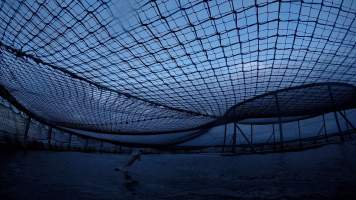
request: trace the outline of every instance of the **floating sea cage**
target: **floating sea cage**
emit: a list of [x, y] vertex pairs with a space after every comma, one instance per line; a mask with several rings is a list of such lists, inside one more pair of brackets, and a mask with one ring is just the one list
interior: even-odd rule
[[128, 152], [139, 148], [151, 153], [172, 152], [179, 153], [216, 152], [228, 154], [278, 152], [300, 150], [352, 139], [355, 129], [356, 113], [356, 1], [347, 0], [262, 1], [248, 0], [244, 1], [224, 0], [203, 1], [175, 0], [112, 1], [108, 0], [80, 1], [28, 1], [6, 0], [0, 2], [0, 119], [1, 143], [28, 149], [70, 150], [92, 152]]

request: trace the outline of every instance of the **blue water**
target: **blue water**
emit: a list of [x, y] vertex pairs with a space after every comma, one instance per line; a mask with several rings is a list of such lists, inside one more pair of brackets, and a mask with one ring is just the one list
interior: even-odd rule
[[340, 145], [330, 145], [325, 147], [299, 152], [258, 155], [225, 156], [208, 154], [182, 155], [146, 155], [130, 169], [130, 173], [126, 177], [121, 172], [117, 172], [113, 169], [122, 165], [128, 160], [128, 155], [102, 154], [71, 152], [22, 151], [0, 153], [0, 199], [157, 199], [295, 199], [356, 199], [356, 142]]

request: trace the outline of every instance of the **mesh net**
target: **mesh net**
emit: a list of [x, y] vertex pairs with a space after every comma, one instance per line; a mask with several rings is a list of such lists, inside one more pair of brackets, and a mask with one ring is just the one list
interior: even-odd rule
[[[329, 1], [308, 0], [302, 1], [229, 1], [225, 0], [209, 1], [167, 0], [137, 1], [44, 1], [40, 0], [22, 1], [6, 0], [0, 2], [0, 83], [16, 100], [33, 114], [53, 125], [99, 132], [141, 134], [172, 132], [192, 129], [224, 119], [239, 104], [257, 96], [281, 89], [314, 83], [334, 82], [347, 84], [353, 87], [356, 82], [356, 21], [356, 2], [351, 0]], [[302, 114], [304, 105], [321, 105], [323, 98], [301, 98], [297, 110]], [[330, 110], [334, 103], [324, 107], [308, 107], [308, 114], [318, 114], [322, 109]], [[338, 94], [352, 96], [355, 91], [347, 87], [339, 87]], [[269, 110], [276, 115], [278, 108]], [[299, 97], [308, 94], [301, 91]]]

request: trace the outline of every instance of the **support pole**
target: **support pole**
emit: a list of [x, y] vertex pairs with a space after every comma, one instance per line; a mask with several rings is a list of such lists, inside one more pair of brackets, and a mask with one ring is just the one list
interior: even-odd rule
[[236, 150], [237, 138], [237, 133], [236, 124], [234, 121], [234, 131], [232, 141], [232, 152], [234, 152], [235, 154]]
[[[356, 132], [356, 128], [355, 127], [352, 123], [347, 117], [346, 114], [343, 113], [339, 111], [340, 115], [345, 119], [345, 121], [348, 125], [349, 126], [351, 127], [353, 132]], [[349, 135], [351, 138], [352, 136], [351, 135], [351, 131]]]
[[299, 148], [302, 148], [301, 137], [301, 131], [300, 124], [300, 120], [296, 121], [298, 122], [298, 134]]
[[52, 127], [49, 126], [48, 129], [47, 134], [48, 144], [49, 148], [51, 148], [51, 144], [52, 134]]
[[344, 118], [347, 123], [352, 129], [356, 130], [355, 126], [353, 124], [347, 117], [345, 114], [339, 111], [340, 115]]
[[325, 118], [325, 114], [323, 114], [322, 117], [323, 120], [324, 134], [325, 137], [327, 142], [328, 142], [328, 136], [326, 126]]
[[349, 136], [349, 138], [352, 138], [352, 132], [348, 130], [352, 129], [350, 130], [354, 131], [356, 130], [352, 128], [352, 125], [350, 129], [350, 127], [347, 119], [347, 115], [346, 110], [342, 110], [344, 111], [340, 111], [341, 116], [345, 119], [345, 125], [347, 132]]
[[340, 124], [337, 113], [336, 114], [337, 107], [332, 94], [330, 85], [328, 85], [328, 90], [330, 99], [334, 107], [334, 117], [337, 124], [337, 126], [339, 133], [341, 141], [344, 141], [344, 136], [343, 136]]
[[225, 152], [226, 140], [227, 128], [227, 124], [225, 124], [224, 127], [224, 136], [223, 145], [222, 152]]
[[279, 102], [278, 96], [279, 95], [275, 94], [276, 106], [277, 106], [278, 118], [279, 129], [280, 137], [280, 146], [283, 151], [284, 148], [284, 144], [283, 133], [283, 129], [281, 119], [281, 114]]
[[337, 124], [338, 131], [340, 136], [341, 141], [344, 141], [344, 136], [343, 136], [341, 127], [338, 116], [336, 112], [332, 112], [334, 113], [335, 120]]
[[276, 148], [276, 143], [275, 130], [275, 126], [276, 125], [272, 124], [273, 132], [273, 145], [274, 151]]
[[[14, 125], [15, 127], [15, 131], [16, 137], [18, 137], [19, 131], [18, 124], [19, 124], [17, 120], [17, 115], [13, 114], [12, 116], [13, 116]], [[10, 104], [13, 108], [13, 110], [16, 109], [15, 107]]]
[[345, 117], [343, 117], [345, 120], [345, 126], [348, 131], [350, 128], [349, 124], [346, 119], [346, 112], [346, 110], [342, 110], [344, 111], [338, 111], [343, 114], [341, 115], [344, 116], [345, 116]]
[[253, 142], [253, 124], [251, 124], [250, 127], [250, 141], [252, 145]]
[[251, 142], [252, 141], [249, 141], [248, 137], [244, 134], [243, 130], [237, 125], [235, 125], [241, 133], [241, 134], [246, 141], [250, 147], [252, 151], [256, 152], [255, 148], [254, 147]]
[[25, 129], [24, 136], [24, 142], [25, 148], [27, 146], [27, 142], [28, 134], [31, 122], [31, 117], [28, 117], [26, 121]]

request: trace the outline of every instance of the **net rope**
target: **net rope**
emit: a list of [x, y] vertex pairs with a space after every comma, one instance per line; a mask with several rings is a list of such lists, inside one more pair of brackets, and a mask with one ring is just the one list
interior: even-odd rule
[[[148, 133], [178, 131], [199, 127], [224, 117], [234, 106], [254, 97], [276, 90], [313, 83], [332, 82], [344, 83], [352, 85], [356, 85], [356, 21], [356, 2], [351, 0], [319, 1], [320, 0], [291, 1], [239, 1], [227, 0], [205, 1], [173, 0], [131, 1], [71, 1], [44, 1], [40, 0], [22, 1], [6, 0], [0, 2], [0, 83], [27, 109], [51, 123], [65, 127], [110, 132]], [[318, 104], [323, 98], [312, 98], [313, 104]]]

